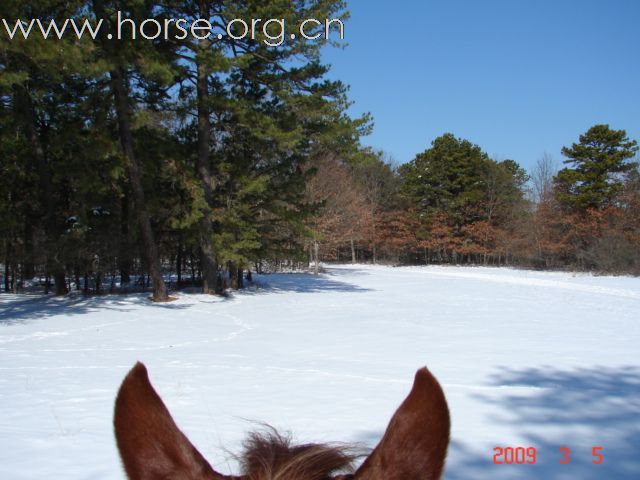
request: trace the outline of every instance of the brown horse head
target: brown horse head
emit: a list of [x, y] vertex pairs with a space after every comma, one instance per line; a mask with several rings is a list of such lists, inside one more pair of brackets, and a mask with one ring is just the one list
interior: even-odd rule
[[416, 373], [412, 390], [393, 416], [380, 442], [355, 473], [344, 473], [351, 471], [351, 465], [356, 458], [349, 449], [321, 444], [292, 445], [289, 439], [272, 430], [263, 435], [251, 434], [245, 444], [245, 451], [241, 458], [242, 475], [228, 476], [216, 472], [207, 461], [178, 428], [164, 404], [150, 383], [145, 366], [138, 362], [124, 379], [116, 400], [114, 423], [117, 442], [126, 473], [130, 480], [433, 480], [441, 478], [449, 440], [450, 422], [448, 407], [442, 390], [437, 381], [425, 367]]

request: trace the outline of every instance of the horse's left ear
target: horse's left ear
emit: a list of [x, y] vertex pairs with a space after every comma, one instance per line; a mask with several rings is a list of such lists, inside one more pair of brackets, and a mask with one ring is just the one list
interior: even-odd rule
[[115, 405], [114, 424], [117, 443], [127, 476], [132, 480], [240, 480], [240, 477], [225, 476], [216, 472], [187, 438], [177, 427], [166, 407], [150, 383], [145, 365], [137, 363], [124, 380], [118, 394]]

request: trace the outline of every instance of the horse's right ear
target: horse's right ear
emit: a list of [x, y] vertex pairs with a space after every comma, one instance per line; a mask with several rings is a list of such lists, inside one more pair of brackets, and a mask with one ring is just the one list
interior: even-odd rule
[[378, 445], [354, 475], [355, 480], [436, 480], [441, 478], [450, 437], [450, 419], [448, 406], [443, 392], [435, 377], [425, 367], [417, 372], [412, 390], [393, 416], [383, 437]]
[[150, 383], [145, 365], [137, 363], [124, 380], [118, 394], [115, 405], [114, 424], [117, 443], [127, 476], [131, 480], [232, 480], [237, 478], [222, 475], [214, 471], [207, 461], [178, 428], [164, 404]]

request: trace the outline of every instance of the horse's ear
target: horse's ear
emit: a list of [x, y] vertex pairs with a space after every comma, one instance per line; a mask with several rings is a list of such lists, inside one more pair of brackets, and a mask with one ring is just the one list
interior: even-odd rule
[[393, 416], [380, 442], [354, 475], [355, 480], [436, 480], [442, 477], [450, 433], [450, 420], [448, 406], [443, 392], [435, 377], [424, 367], [417, 372], [412, 390]]
[[231, 480], [236, 477], [228, 477], [215, 472], [206, 460], [178, 428], [164, 404], [150, 383], [145, 365], [137, 363], [125, 378], [119, 391], [115, 405], [114, 424], [117, 443], [126, 473], [130, 480]]

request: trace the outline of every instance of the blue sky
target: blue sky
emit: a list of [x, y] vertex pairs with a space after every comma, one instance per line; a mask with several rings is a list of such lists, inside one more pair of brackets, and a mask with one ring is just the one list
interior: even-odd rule
[[351, 19], [346, 23], [345, 40], [350, 45], [345, 49], [326, 49], [322, 59], [333, 66], [331, 76], [351, 85], [349, 96], [355, 103], [350, 112], [354, 115], [369, 111], [374, 115], [375, 131], [363, 143], [388, 152], [398, 163], [408, 162], [431, 145], [432, 140], [443, 133], [450, 132], [478, 144], [490, 155], [500, 159], [512, 158], [529, 170], [546, 151], [561, 165], [560, 147], [577, 141], [579, 135], [596, 123], [609, 123], [613, 128], [626, 130], [630, 137], [640, 141], [640, 0], [439, 0], [406, 0], [393, 2], [380, 0], [349, 0]]

